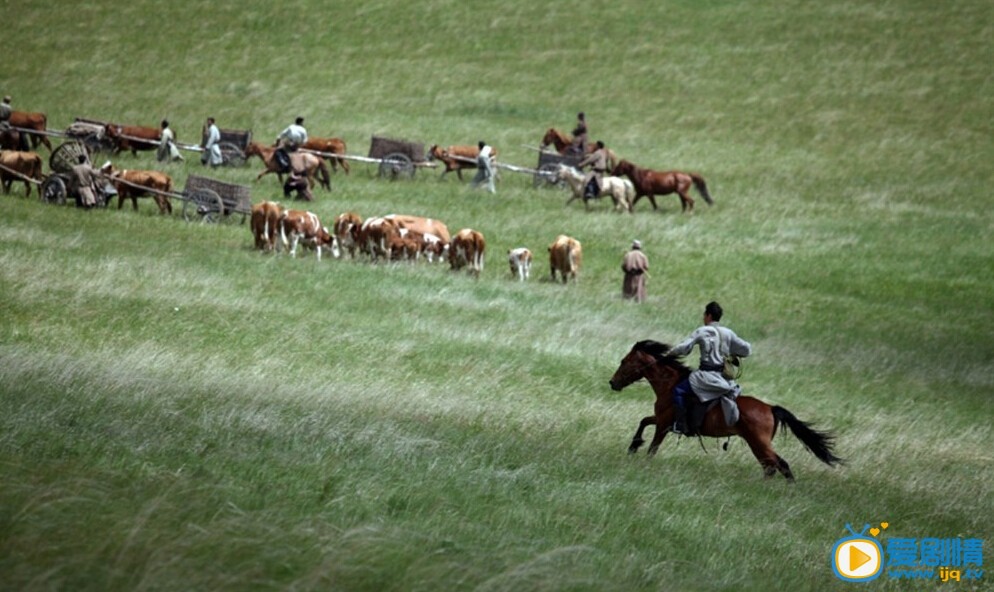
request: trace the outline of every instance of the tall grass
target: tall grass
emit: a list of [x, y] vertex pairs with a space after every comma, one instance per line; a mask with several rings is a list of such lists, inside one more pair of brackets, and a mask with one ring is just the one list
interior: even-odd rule
[[[491, 141], [507, 163], [530, 166], [543, 129], [569, 127], [577, 110], [586, 110], [594, 133], [622, 156], [649, 167], [694, 169], [705, 176], [718, 205], [681, 216], [674, 196], [659, 197], [660, 212], [640, 201], [633, 216], [612, 214], [607, 203], [564, 208], [565, 193], [533, 187], [531, 177], [504, 171], [495, 196], [424, 169], [409, 183], [376, 179], [374, 167], [358, 164], [309, 206], [327, 222], [341, 212], [422, 214], [486, 234], [487, 266], [479, 280], [437, 266], [277, 258], [254, 252], [246, 226], [187, 224], [143, 201], [138, 212], [49, 207], [11, 194], [0, 201], [0, 577], [10, 589], [678, 590], [842, 589], [827, 560], [846, 523], [890, 521], [892, 536], [990, 539], [992, 465], [988, 447], [994, 371], [990, 186], [990, 6], [981, 2], [783, 3], [618, 2], [608, 6], [509, 2], [490, 9], [460, 2], [266, 3], [251, 1], [202, 7], [148, 2], [7, 6], [14, 19], [1, 38], [0, 89], [20, 108], [48, 112], [50, 128], [61, 129], [78, 116], [150, 125], [167, 116], [183, 141], [195, 141], [205, 115], [268, 141], [299, 113], [313, 134], [342, 136], [361, 155], [373, 134], [439, 144]], [[624, 454], [632, 429], [651, 409], [652, 393], [644, 383], [614, 394], [606, 382], [631, 343], [647, 337], [673, 343], [691, 331], [711, 298], [725, 305], [728, 324], [755, 346], [743, 380], [746, 390], [837, 433], [844, 468], [825, 468], [789, 435], [774, 442], [799, 477], [796, 485], [764, 480], [745, 444], [666, 440], [656, 459]], [[620, 299], [620, 257], [633, 238], [641, 239], [650, 258], [649, 301], [640, 307]], [[545, 247], [561, 232], [584, 244], [584, 266], [576, 286], [549, 281]], [[254, 160], [247, 168], [210, 171], [212, 177], [251, 185], [254, 201], [282, 196], [275, 179], [253, 180], [261, 166]], [[513, 281], [502, 256], [519, 245], [538, 254], [531, 282]], [[206, 174], [195, 159], [163, 167], [182, 188], [189, 174]], [[159, 166], [147, 155], [112, 157], [128, 168]], [[884, 577], [870, 586], [893, 591], [909, 584]]]

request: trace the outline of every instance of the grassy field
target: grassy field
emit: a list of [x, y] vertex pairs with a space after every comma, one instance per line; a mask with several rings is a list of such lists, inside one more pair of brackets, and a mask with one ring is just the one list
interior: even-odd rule
[[[641, 200], [632, 216], [611, 213], [608, 203], [564, 208], [565, 192], [534, 188], [529, 176], [504, 171], [493, 196], [426, 169], [409, 182], [377, 180], [374, 167], [357, 163], [310, 207], [328, 222], [340, 212], [426, 214], [488, 237], [487, 266], [479, 280], [436, 266], [266, 256], [254, 251], [245, 225], [190, 225], [142, 200], [140, 209], [81, 211], [25, 200], [20, 185], [0, 202], [0, 583], [11, 590], [842, 590], [828, 559], [846, 525], [890, 523], [881, 538], [982, 539], [990, 552], [994, 455], [990, 449], [994, 364], [994, 216], [990, 210], [994, 155], [993, 8], [989, 2], [725, 2], [505, 3], [484, 10], [465, 2], [225, 2], [194, 10], [182, 3], [97, 1], [69, 6], [4, 1], [0, 94], [12, 94], [15, 108], [47, 112], [51, 129], [63, 129], [77, 116], [151, 126], [168, 116], [181, 141], [195, 141], [206, 115], [268, 141], [300, 114], [312, 134], [343, 137], [351, 154], [365, 155], [372, 134], [442, 144], [490, 141], [508, 164], [535, 166], [537, 141], [548, 126], [570, 129], [577, 111], [586, 111], [593, 136], [643, 167], [693, 169], [706, 178], [717, 203], [682, 216], [675, 196], [661, 197], [659, 212]], [[836, 433], [844, 468], [824, 467], [789, 434], [774, 442], [799, 481], [765, 480], [745, 444], [666, 439], [657, 458], [626, 455], [627, 443], [654, 398], [644, 382], [613, 393], [606, 382], [634, 341], [649, 338], [672, 343], [690, 334], [711, 299], [722, 302], [728, 324], [755, 347], [742, 379], [746, 391]], [[638, 306], [620, 299], [620, 257], [633, 238], [642, 240], [651, 263], [648, 303]], [[545, 248], [559, 232], [576, 236], [585, 246], [580, 282], [566, 287], [548, 280]], [[209, 172], [212, 177], [252, 185], [254, 200], [282, 197], [275, 178], [252, 183], [260, 164]], [[518, 245], [538, 253], [533, 278], [525, 284], [510, 279], [503, 254]], [[900, 581], [885, 574], [866, 590], [935, 589], [937, 581]], [[186, 163], [164, 166], [179, 186], [203, 170], [192, 153]], [[158, 168], [153, 156], [113, 156], [118, 166]], [[987, 578], [944, 584], [942, 589], [984, 589]]]

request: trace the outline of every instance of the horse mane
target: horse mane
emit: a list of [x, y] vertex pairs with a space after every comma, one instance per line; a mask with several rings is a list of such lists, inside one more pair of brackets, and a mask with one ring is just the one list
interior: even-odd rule
[[636, 343], [633, 349], [645, 353], [654, 357], [658, 362], [671, 367], [679, 371], [682, 377], [691, 372], [690, 368], [685, 365], [680, 357], [669, 353], [671, 346], [654, 340], [643, 340]]

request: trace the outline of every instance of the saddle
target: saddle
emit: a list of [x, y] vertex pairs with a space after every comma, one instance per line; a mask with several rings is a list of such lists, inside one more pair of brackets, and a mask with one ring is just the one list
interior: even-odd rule
[[283, 174], [288, 174], [291, 170], [291, 162], [289, 153], [282, 147], [275, 150], [274, 155], [274, 159], [277, 163], [278, 171]]
[[686, 425], [687, 429], [684, 435], [689, 436], [695, 436], [700, 435], [700, 430], [707, 414], [711, 409], [720, 404], [721, 398], [719, 397], [703, 403], [695, 394], [686, 398], [689, 402], [685, 402], [686, 418]]

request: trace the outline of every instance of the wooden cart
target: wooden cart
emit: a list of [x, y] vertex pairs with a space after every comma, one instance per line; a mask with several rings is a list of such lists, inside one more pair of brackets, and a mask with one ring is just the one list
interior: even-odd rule
[[[74, 204], [79, 196], [74, 192], [73, 173], [73, 167], [79, 163], [79, 157], [85, 155], [90, 162], [91, 149], [84, 141], [71, 139], [65, 142], [52, 151], [49, 160], [49, 165], [52, 172], [44, 178], [39, 188], [39, 193], [41, 200], [51, 204], [63, 205], [68, 202], [71, 197]], [[106, 207], [117, 193], [112, 184], [105, 182], [96, 196], [98, 207]]]
[[184, 202], [182, 210], [183, 218], [187, 221], [199, 220], [203, 223], [215, 223], [225, 220], [231, 221], [237, 218], [241, 224], [251, 212], [252, 205], [250, 187], [225, 182], [191, 174], [187, 179], [185, 190], [179, 197]]
[[379, 176], [392, 179], [403, 178], [413, 178], [417, 167], [422, 166], [435, 166], [426, 160], [424, 144], [420, 143], [386, 138], [372, 135], [368, 159], [379, 163], [378, 172]]
[[561, 186], [562, 182], [558, 178], [559, 165], [562, 164], [575, 167], [583, 160], [583, 155], [579, 154], [561, 154], [544, 150], [539, 152], [539, 156], [537, 170], [533, 178], [533, 185], [536, 187], [552, 187]]

